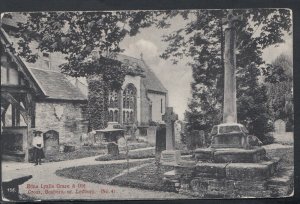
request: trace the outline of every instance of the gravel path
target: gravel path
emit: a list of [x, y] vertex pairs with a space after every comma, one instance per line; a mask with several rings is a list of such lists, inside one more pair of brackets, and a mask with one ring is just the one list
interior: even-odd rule
[[[46, 163], [38, 166], [34, 166], [30, 163], [4, 162], [2, 164], [2, 171], [3, 175], [21, 171], [24, 174], [30, 174], [34, 177], [27, 182], [20, 186], [20, 192], [36, 199], [48, 200], [71, 199], [75, 199], [86, 200], [90, 199], [103, 200], [109, 199], [116, 200], [125, 200], [148, 199], [186, 199], [189, 197], [175, 193], [155, 191], [124, 187], [115, 186], [103, 184], [99, 184], [60, 177], [54, 174], [56, 170], [70, 167], [86, 165], [108, 164], [115, 163], [121, 163], [126, 162], [125, 160], [111, 161], [95, 161], [96, 156], [91, 157], [73, 160], [49, 163]], [[147, 160], [146, 158], [141, 160]]]

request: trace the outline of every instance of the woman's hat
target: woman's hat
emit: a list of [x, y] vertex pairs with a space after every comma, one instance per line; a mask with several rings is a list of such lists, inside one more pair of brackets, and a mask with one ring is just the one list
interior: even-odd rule
[[43, 132], [39, 130], [35, 129], [33, 129], [33, 134], [36, 134], [34, 135], [38, 134], [42, 134]]

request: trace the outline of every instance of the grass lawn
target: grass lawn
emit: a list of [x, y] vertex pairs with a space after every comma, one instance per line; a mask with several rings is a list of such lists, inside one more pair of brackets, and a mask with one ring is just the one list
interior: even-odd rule
[[[129, 151], [128, 157], [130, 158], [128, 159], [138, 159], [151, 158], [155, 158], [155, 149], [145, 149], [147, 150], [135, 151]], [[95, 159], [97, 161], [103, 161], [120, 160], [125, 160], [126, 158], [126, 154], [122, 152], [119, 155], [115, 156], [110, 155], [106, 154], [107, 155], [102, 155]], [[181, 155], [188, 155], [192, 152], [190, 151], [181, 151]]]
[[[107, 147], [105, 146], [81, 146], [81, 147], [72, 152], [68, 152], [64, 153], [65, 152], [60, 152], [56, 154], [51, 156], [47, 156], [44, 160], [44, 162], [52, 162], [69, 160], [76, 159], [100, 155], [104, 156], [107, 152]], [[143, 142], [129, 141], [128, 147], [130, 151], [131, 150], [148, 147], [151, 147], [151, 145], [147, 143]], [[125, 151], [123, 147], [118, 149], [120, 149], [120, 151]], [[108, 159], [106, 160], [102, 160], [103, 161], [111, 160], [112, 159]], [[124, 158], [121, 159], [125, 159], [125, 155], [124, 153]], [[142, 158], [146, 158], [148, 157], [144, 157]]]
[[102, 147], [84, 146], [81, 147], [72, 152], [68, 152], [64, 153], [59, 152], [58, 154], [51, 156], [49, 156], [45, 158], [45, 162], [52, 162], [69, 160], [82, 158], [94, 156], [100, 155], [104, 155], [107, 151], [107, 149]]
[[[129, 151], [129, 156], [128, 154], [129, 159], [139, 159], [150, 158], [154, 158], [155, 156], [155, 150], [153, 149], [145, 149], [147, 150], [135, 151]], [[104, 155], [103, 155], [95, 159], [97, 161], [105, 161], [118, 160], [122, 160], [126, 159], [126, 154], [122, 152], [118, 155], [116, 156], [108, 155], [110, 154]]]
[[159, 170], [157, 168], [153, 161], [148, 167], [148, 165], [128, 174], [115, 178], [110, 184], [122, 186], [126, 186], [130, 187], [146, 189], [162, 191], [174, 191], [173, 187], [168, 185], [167, 183], [163, 182], [163, 174], [168, 171], [170, 171], [174, 169], [174, 167], [166, 166], [161, 166]]
[[[112, 164], [106, 164], [92, 165], [84, 166], [72, 167], [59, 170], [56, 171], [56, 175], [68, 178], [80, 180], [88, 182], [100, 183], [104, 184], [108, 182], [109, 179], [121, 173], [125, 170], [127, 169], [127, 164], [125, 161], [124, 163]], [[142, 161], [130, 162], [129, 165], [130, 168], [144, 164], [151, 162], [151, 161], [147, 160], [149, 161]]]

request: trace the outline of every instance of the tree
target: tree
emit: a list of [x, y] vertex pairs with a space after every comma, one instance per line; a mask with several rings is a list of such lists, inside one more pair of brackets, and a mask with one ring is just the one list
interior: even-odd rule
[[238, 121], [246, 126], [251, 134], [253, 134], [261, 139], [263, 143], [268, 143], [266, 136], [265, 138], [265, 133], [270, 132], [272, 128], [270, 121], [271, 117], [270, 115], [270, 111], [269, 107], [267, 103], [268, 98], [267, 97], [266, 86], [263, 84], [259, 84], [258, 79], [260, 72], [258, 68], [253, 64], [251, 64], [243, 68], [243, 76], [240, 76], [237, 81], [237, 84], [239, 84], [237, 91], [237, 109]]
[[293, 131], [294, 121], [293, 114], [294, 116], [293, 92], [293, 66], [291, 58], [285, 54], [281, 54], [270, 64], [264, 70], [267, 76], [265, 79], [268, 95], [268, 100], [267, 102], [271, 112], [271, 119], [273, 122], [278, 119], [283, 119], [286, 123], [287, 131]]
[[[119, 43], [126, 35], [135, 35], [142, 28], [148, 27], [154, 24], [159, 28], [166, 28], [171, 25], [169, 20], [179, 15], [187, 22], [184, 27], [164, 37], [164, 41], [168, 43], [168, 47], [160, 57], [170, 59], [176, 64], [183, 55], [192, 59], [189, 63], [193, 70], [192, 99], [186, 114], [191, 129], [203, 129], [208, 132], [212, 125], [221, 122], [220, 110], [223, 100], [223, 41], [224, 37], [222, 20], [227, 14], [227, 10], [190, 10], [178, 11], [141, 11], [119, 12], [64, 12], [30, 13], [28, 22], [20, 25], [19, 34], [23, 34], [19, 43], [19, 54], [29, 61], [34, 61], [37, 57], [30, 49], [28, 45], [32, 40], [39, 40], [38, 50], [50, 52], [60, 52], [67, 55], [67, 63], [61, 66], [62, 72], [72, 76], [88, 76], [99, 73], [103, 79], [106, 75], [101, 68], [102, 59], [108, 56], [113, 52], [120, 52]], [[270, 45], [283, 42], [284, 32], [291, 33], [291, 12], [287, 9], [244, 9], [234, 11], [235, 15], [243, 14], [244, 20], [236, 23], [238, 36], [237, 42], [239, 50], [237, 57], [237, 67], [240, 77], [245, 76], [246, 67], [252, 63], [255, 69], [261, 69], [264, 63], [261, 57], [262, 50]], [[99, 53], [101, 57], [99, 62], [86, 63], [86, 59], [95, 48], [99, 48]], [[239, 89], [247, 86], [237, 84]], [[102, 111], [106, 111], [105, 103]], [[106, 84], [116, 84], [114, 83], [102, 83]]]
[[[141, 11], [139, 12], [134, 11], [130, 12], [49, 12], [23, 13], [28, 20], [24, 23], [18, 23], [19, 28], [15, 36], [19, 38], [18, 47], [18, 54], [29, 62], [35, 62], [38, 56], [38, 51], [47, 52], [59, 52], [65, 55], [66, 62], [60, 66], [62, 73], [66, 74], [73, 77], [87, 77], [89, 85], [88, 107], [90, 116], [91, 128], [96, 129], [105, 128], [107, 121], [108, 99], [108, 94], [110, 90], [119, 90], [123, 83], [126, 74], [140, 74], [142, 70], [138, 67], [130, 67], [121, 63], [114, 59], [113, 55], [121, 51], [119, 47], [119, 42], [127, 35], [134, 35], [139, 32], [139, 28], [149, 26], [152, 14], [150, 11]], [[92, 51], [98, 51], [100, 57], [96, 58], [91, 57]], [[31, 47], [32, 41], [37, 41], [38, 45], [36, 49]]]
[[[189, 124], [188, 129], [202, 129], [207, 132], [211, 130], [212, 125], [220, 123], [222, 119], [223, 89], [224, 72], [223, 57], [224, 25], [222, 25], [222, 18], [225, 18], [228, 12], [227, 10], [194, 10], [192, 11], [179, 11], [171, 17], [176, 16], [182, 16], [182, 18], [189, 22], [185, 26], [164, 37], [164, 41], [168, 42], [168, 47], [161, 56], [166, 59], [170, 59], [176, 64], [181, 57], [185, 56], [192, 59], [189, 64], [192, 68], [194, 81], [191, 83], [192, 91], [192, 97], [185, 115]], [[277, 44], [283, 42], [283, 36], [285, 32], [291, 33], [291, 14], [290, 10], [284, 9], [245, 9], [243, 10], [234, 10], [234, 15], [243, 15], [243, 20], [234, 24], [237, 28], [237, 86], [238, 120], [244, 123], [249, 128], [251, 132], [261, 135], [269, 131], [268, 118], [268, 108], [262, 104], [266, 99], [265, 87], [261, 86], [257, 81], [265, 64], [262, 58], [262, 50], [270, 45]]]

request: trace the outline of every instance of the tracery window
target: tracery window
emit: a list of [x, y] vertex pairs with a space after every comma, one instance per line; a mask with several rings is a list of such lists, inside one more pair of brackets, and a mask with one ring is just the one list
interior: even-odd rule
[[136, 112], [136, 96], [137, 92], [136, 87], [132, 84], [128, 84], [124, 90], [123, 93], [123, 123], [127, 124], [131, 124], [135, 122]]
[[120, 102], [119, 98], [118, 93], [114, 91], [112, 91], [111, 93], [110, 91], [109, 98], [109, 122], [119, 122], [119, 100]]

